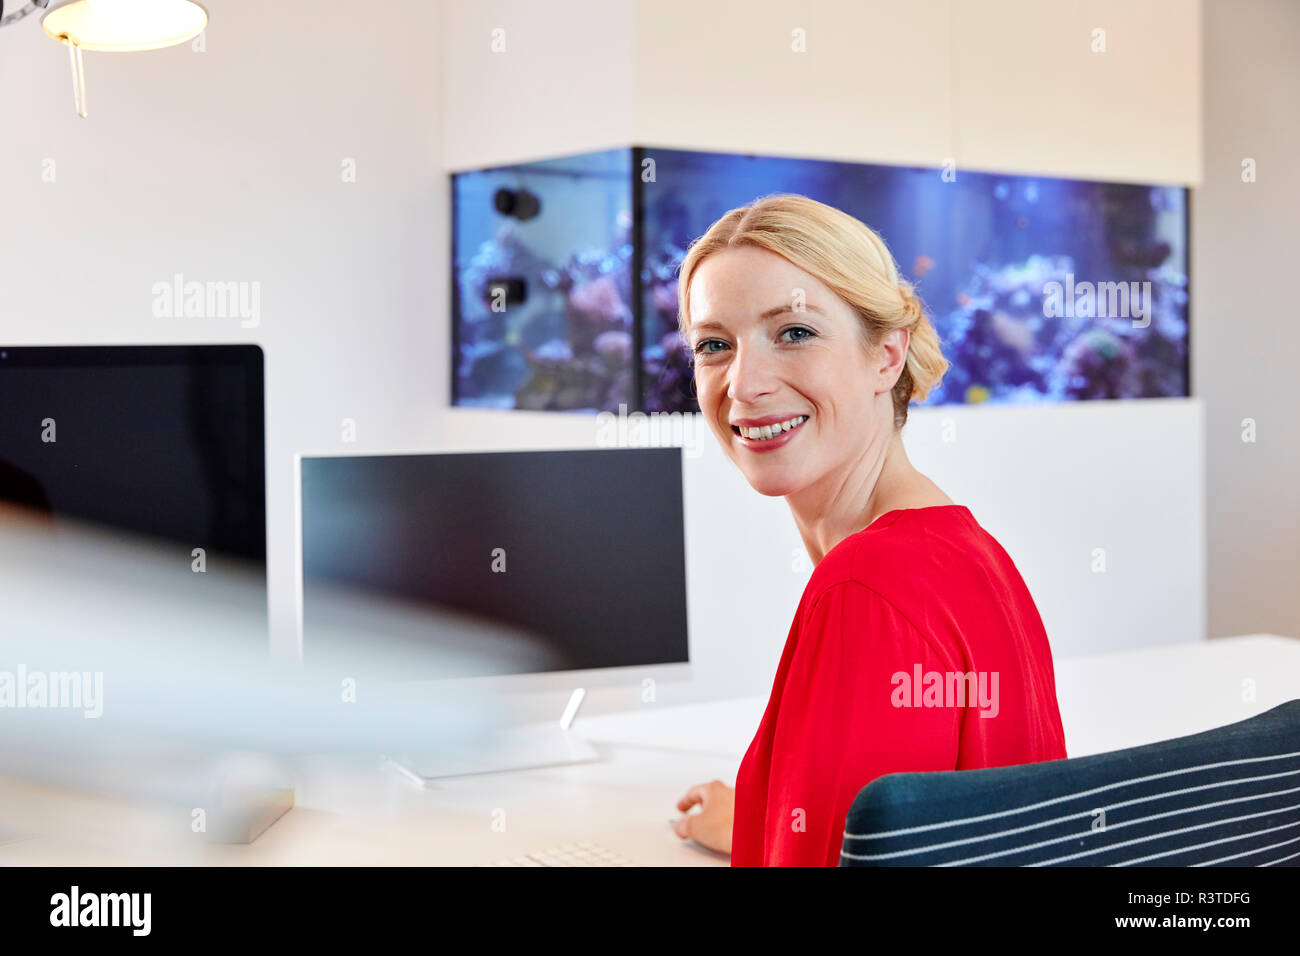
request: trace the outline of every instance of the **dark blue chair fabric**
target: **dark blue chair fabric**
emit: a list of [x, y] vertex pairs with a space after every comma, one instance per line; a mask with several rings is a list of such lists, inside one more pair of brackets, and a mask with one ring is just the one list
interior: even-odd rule
[[840, 866], [990, 865], [995, 866], [1300, 866], [1300, 700], [1293, 700], [1249, 719], [1190, 736], [1092, 756], [990, 769], [884, 775], [868, 784], [856, 797], [847, 816]]

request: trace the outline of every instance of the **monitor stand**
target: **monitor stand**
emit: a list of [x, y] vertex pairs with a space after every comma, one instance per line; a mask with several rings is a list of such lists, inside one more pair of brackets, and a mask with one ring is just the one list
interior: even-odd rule
[[560, 721], [505, 728], [486, 735], [475, 742], [473, 747], [450, 748], [433, 752], [385, 755], [385, 762], [393, 769], [422, 786], [429, 786], [434, 780], [472, 775], [591, 762], [600, 759], [598, 752], [571, 728], [586, 691], [580, 688], [574, 691]]

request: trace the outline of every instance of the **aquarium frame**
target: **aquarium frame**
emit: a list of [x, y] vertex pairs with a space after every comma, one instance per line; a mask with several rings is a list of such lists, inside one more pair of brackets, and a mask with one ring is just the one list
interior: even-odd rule
[[458, 372], [460, 337], [460, 306], [457, 240], [458, 236], [457, 177], [461, 174], [453, 171], [449, 176], [449, 194], [451, 233], [450, 242], [450, 304], [451, 350], [449, 365], [450, 385], [450, 408], [458, 407]]
[[644, 411], [645, 401], [644, 314], [643, 290], [644, 222], [644, 185], [640, 172], [646, 148], [635, 144], [630, 150], [631, 164], [631, 193], [632, 239], [633, 249], [630, 264], [630, 296], [632, 300], [633, 378], [633, 407], [629, 411]]

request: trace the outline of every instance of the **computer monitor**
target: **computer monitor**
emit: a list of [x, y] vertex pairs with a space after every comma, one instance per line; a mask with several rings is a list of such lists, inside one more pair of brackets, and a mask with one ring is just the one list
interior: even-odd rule
[[465, 678], [687, 663], [688, 654], [681, 448], [661, 448], [449, 453], [300, 458], [303, 660], [329, 656], [352, 669], [379, 669], [407, 679]]
[[[159, 595], [212, 597], [212, 609], [241, 622], [232, 640], [267, 646], [264, 390], [262, 349], [254, 345], [0, 346], [0, 543], [44, 527], [70, 558], [76, 557], [71, 541], [91, 541], [98, 556], [104, 541], [122, 541], [121, 554], [132, 556], [132, 584], [146, 579]], [[70, 602], [78, 600], [81, 573], [101, 584], [116, 574], [125, 582], [128, 570], [96, 558], [96, 563], [58, 568], [59, 586]], [[87, 619], [114, 609], [87, 607]]]

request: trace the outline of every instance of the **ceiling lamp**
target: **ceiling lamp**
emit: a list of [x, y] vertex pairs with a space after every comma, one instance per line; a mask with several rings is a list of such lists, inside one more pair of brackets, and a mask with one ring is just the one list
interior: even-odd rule
[[206, 9], [191, 0], [73, 0], [46, 13], [42, 20], [44, 31], [52, 38], [69, 47], [74, 87], [74, 101], [78, 115], [86, 117], [85, 79], [81, 51], [108, 52], [133, 52], [160, 49], [189, 41], [200, 34], [208, 23]]

